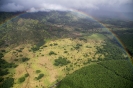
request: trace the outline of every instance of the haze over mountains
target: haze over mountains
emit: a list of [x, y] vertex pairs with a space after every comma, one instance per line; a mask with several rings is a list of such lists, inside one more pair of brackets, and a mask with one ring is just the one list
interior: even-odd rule
[[5, 0], [1, 0], [0, 3], [0, 11], [3, 12], [14, 12], [18, 11], [20, 12], [25, 11], [30, 12], [47, 11], [55, 10], [58, 11], [71, 11], [78, 10], [87, 13], [92, 16], [97, 17], [103, 17], [118, 18], [126, 20], [133, 20], [133, 9], [132, 11], [133, 5], [133, 1], [131, 0], [111, 0], [113, 1], [102, 0], [98, 1], [100, 0], [62, 0], [64, 1], [60, 0], [37, 0], [31, 1], [33, 0], [27, 0], [26, 2], [23, 0], [9, 0], [11, 1]]
[[83, 12], [85, 12], [92, 16], [98, 18], [102, 18], [100, 17], [105, 18], [112, 18], [116, 19], [127, 20], [132, 21], [133, 19], [133, 12], [119, 12], [113, 11], [103, 10], [91, 11], [83, 10]]

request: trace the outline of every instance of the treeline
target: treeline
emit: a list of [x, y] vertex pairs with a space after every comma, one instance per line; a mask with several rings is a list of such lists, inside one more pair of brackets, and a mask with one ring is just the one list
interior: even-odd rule
[[123, 44], [126, 49], [131, 56], [133, 57], [133, 38], [132, 40], [133, 36], [133, 29], [129, 29], [125, 30], [119, 30], [115, 31], [114, 29], [114, 33], [119, 37]]
[[4, 81], [0, 86], [0, 88], [9, 88], [13, 87], [14, 82], [14, 78], [8, 78], [5, 80]]
[[40, 22], [41, 23], [37, 23], [37, 20], [25, 19], [20, 19], [16, 22], [11, 21], [8, 23], [3, 25], [3, 27], [2, 25], [0, 30], [1, 32], [0, 36], [1, 38], [0, 43], [1, 47], [3, 45], [7, 45], [16, 44], [16, 45], [28, 43], [33, 44], [34, 44], [38, 47], [33, 48], [33, 50], [36, 49], [41, 46], [43, 42], [43, 45], [47, 39], [54, 39], [66, 37], [70, 37], [68, 36], [72, 34], [71, 33], [64, 29], [59, 27], [54, 26], [50, 24], [44, 24]]
[[111, 60], [109, 61], [99, 62], [99, 64], [93, 64], [82, 68], [67, 76], [60, 82], [58, 83], [57, 88], [131, 88], [133, 87], [132, 83], [133, 85], [133, 79], [132, 81], [133, 75], [133, 68], [130, 63], [126, 60]]
[[132, 37], [133, 39], [133, 34], [125, 34], [121, 35], [118, 35], [121, 40], [124, 44], [129, 54], [133, 57], [133, 42]]
[[58, 59], [53, 60], [55, 61], [54, 64], [56, 66], [63, 66], [68, 64], [71, 63], [68, 59], [67, 61], [67, 58], [63, 57], [58, 57]]
[[122, 77], [124, 79], [129, 80], [133, 82], [133, 78], [132, 80], [133, 77], [133, 73], [132, 75], [133, 71], [133, 67], [131, 63], [127, 60], [118, 60], [120, 61], [116, 60], [109, 60], [108, 62], [104, 61], [101, 63], [97, 63], [100, 65], [113, 72], [118, 76]]
[[[72, 37], [76, 36], [71, 32], [67, 30], [66, 31], [66, 26], [74, 28], [70, 30], [72, 30], [77, 31], [77, 30], [74, 29], [81, 29], [77, 32], [84, 32], [91, 29], [98, 28], [103, 28], [99, 23], [95, 21], [88, 18], [87, 19], [79, 18], [74, 15], [70, 12], [63, 12], [54, 11], [50, 12], [42, 12], [28, 13], [24, 13], [20, 15], [14, 19], [8, 21], [8, 23], [3, 24], [0, 29], [1, 34], [0, 35], [1, 39], [0, 40], [0, 46], [6, 45], [4, 46], [9, 46], [13, 44], [17, 44], [16, 45], [28, 43], [34, 44], [38, 47], [33, 47], [33, 51], [34, 51], [38, 50], [40, 46], [38, 45], [40, 42], [44, 42], [48, 39], [56, 39], [61, 38]], [[16, 13], [3, 13], [6, 14], [18, 14]], [[77, 20], [73, 19], [75, 18], [79, 20]], [[60, 25], [62, 26], [57, 26]]]
[[0, 67], [0, 81], [1, 85], [0, 83], [0, 88], [8, 88], [12, 87], [14, 83], [14, 79], [12, 78], [5, 78], [4, 76], [9, 74], [9, 73], [8, 69], [11, 68], [16, 68], [17, 66], [17, 65], [13, 63], [9, 63], [7, 62], [3, 59], [1, 58], [4, 56], [1, 52], [0, 55], [0, 64], [1, 62]]
[[125, 28], [133, 28], [133, 21], [127, 21], [118, 19], [108, 18], [100, 18], [100, 22], [104, 23], [105, 24], [110, 24], [116, 26], [114, 27]]
[[9, 72], [8, 73], [8, 68], [16, 68], [18, 66], [13, 63], [10, 63], [6, 62], [3, 58], [2, 60], [3, 55], [4, 54], [0, 53], [0, 63], [1, 61], [0, 68], [0, 75], [1, 77], [8, 74]]
[[108, 43], [107, 41], [105, 45], [102, 45], [102, 47], [96, 47], [97, 51], [94, 56], [94, 58], [96, 54], [99, 54], [104, 55], [104, 59], [101, 59], [100, 55], [98, 59], [101, 60], [106, 60], [115, 59], [113, 60], [123, 59], [128, 60], [128, 57], [124, 57], [123, 54], [127, 54], [124, 52], [124, 49], [115, 45], [116, 44], [112, 44], [112, 43], [108, 41]]
[[0, 12], [0, 24], [7, 22], [5, 21], [8, 20], [16, 16], [19, 16], [17, 15], [24, 13], [22, 12]]

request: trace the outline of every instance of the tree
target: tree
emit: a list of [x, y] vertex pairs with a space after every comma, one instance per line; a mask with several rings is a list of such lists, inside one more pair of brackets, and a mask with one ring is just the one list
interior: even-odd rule
[[50, 50], [49, 55], [57, 55], [55, 52], [51, 51]]
[[25, 81], [25, 77], [22, 77], [18, 79], [20, 83], [24, 82]]
[[68, 60], [66, 59], [68, 58], [58, 57], [58, 59], [55, 59], [54, 65], [57, 66], [61, 66], [69, 64], [71, 62]]
[[43, 74], [39, 74], [39, 76], [35, 78], [38, 80], [40, 79], [45, 75]]
[[6, 79], [3, 83], [0, 88], [11, 88], [13, 86], [14, 82], [14, 78], [10, 78]]

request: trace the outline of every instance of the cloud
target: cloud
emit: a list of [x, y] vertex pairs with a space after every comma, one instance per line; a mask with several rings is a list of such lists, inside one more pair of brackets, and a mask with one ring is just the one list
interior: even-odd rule
[[33, 7], [26, 11], [28, 12], [32, 12], [43, 11], [55, 10], [62, 11], [66, 11], [71, 9], [68, 9], [59, 5], [51, 4], [43, 4], [45, 3], [42, 4], [39, 6], [35, 8]]
[[126, 9], [128, 6], [128, 4], [132, 4], [133, 6], [133, 0], [1, 0], [0, 3], [1, 3], [0, 6], [0, 11], [24, 11], [22, 10], [28, 11], [32, 11], [30, 12], [37, 11], [54, 10], [62, 10], [60, 11], [75, 9], [80, 9], [97, 10], [101, 9], [116, 10], [122, 10], [121, 7], [124, 8], [124, 5]]
[[5, 10], [9, 12], [16, 11], [21, 11], [25, 8], [23, 6], [13, 3], [9, 3], [5, 5], [2, 5], [0, 10], [2, 11], [6, 11]]

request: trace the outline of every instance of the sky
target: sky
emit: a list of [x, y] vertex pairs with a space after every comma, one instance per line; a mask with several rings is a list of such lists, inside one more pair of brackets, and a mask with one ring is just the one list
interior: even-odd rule
[[125, 12], [132, 12], [133, 2], [133, 0], [0, 0], [0, 11], [12, 12], [19, 11], [24, 11], [33, 12], [42, 11], [55, 10], [64, 11], [76, 9], [79, 10], [85, 9], [89, 11], [93, 11], [102, 10], [110, 11]]

